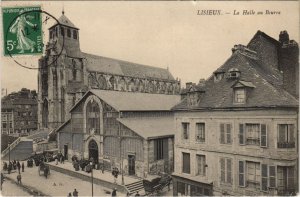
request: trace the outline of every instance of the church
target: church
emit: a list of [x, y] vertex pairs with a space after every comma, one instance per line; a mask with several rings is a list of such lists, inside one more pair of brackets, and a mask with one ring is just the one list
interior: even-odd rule
[[180, 81], [174, 78], [168, 69], [159, 68], [81, 52], [79, 37], [79, 29], [66, 16], [63, 12], [57, 23], [49, 28], [49, 41], [46, 46], [46, 53], [39, 61], [38, 86], [38, 121], [40, 130], [48, 130], [56, 135], [58, 143], [58, 149], [69, 159], [74, 155], [88, 159], [92, 157], [98, 162], [103, 164], [108, 169], [114, 166], [124, 169], [125, 174], [135, 175], [144, 178], [148, 173], [153, 174], [160, 172], [173, 172], [173, 151], [174, 135], [172, 107], [180, 101]]

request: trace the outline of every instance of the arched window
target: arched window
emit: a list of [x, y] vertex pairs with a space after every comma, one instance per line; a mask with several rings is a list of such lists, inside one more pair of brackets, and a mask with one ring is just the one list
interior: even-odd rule
[[94, 134], [99, 134], [100, 132], [100, 110], [99, 105], [95, 102], [97, 101], [92, 100], [88, 102], [86, 109], [86, 117], [87, 119], [86, 124], [87, 132], [91, 134], [96, 133]]

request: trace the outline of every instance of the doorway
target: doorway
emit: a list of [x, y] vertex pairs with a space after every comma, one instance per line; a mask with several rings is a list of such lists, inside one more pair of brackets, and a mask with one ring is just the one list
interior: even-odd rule
[[89, 159], [93, 158], [96, 164], [97, 162], [98, 164], [98, 156], [99, 158], [98, 154], [99, 150], [98, 152], [98, 146], [96, 142], [94, 141], [96, 140], [91, 140], [89, 143], [88, 147], [89, 151]]
[[64, 159], [67, 160], [68, 160], [68, 145], [64, 145]]
[[135, 155], [128, 155], [128, 166], [129, 168], [128, 171], [129, 169], [128, 174], [131, 175], [135, 175]]

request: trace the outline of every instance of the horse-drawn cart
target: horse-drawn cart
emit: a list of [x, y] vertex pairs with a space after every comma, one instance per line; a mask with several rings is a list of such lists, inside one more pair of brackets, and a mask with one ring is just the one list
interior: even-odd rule
[[47, 179], [47, 176], [51, 175], [50, 174], [50, 169], [49, 165], [47, 165], [43, 162], [41, 162], [38, 168], [38, 171], [39, 175], [44, 175]]
[[168, 187], [168, 190], [172, 181], [172, 179], [170, 175], [166, 174], [162, 174], [162, 175], [149, 180], [150, 179], [144, 179], [143, 182], [144, 187], [146, 194], [146, 196], [158, 196], [164, 189], [164, 188]]

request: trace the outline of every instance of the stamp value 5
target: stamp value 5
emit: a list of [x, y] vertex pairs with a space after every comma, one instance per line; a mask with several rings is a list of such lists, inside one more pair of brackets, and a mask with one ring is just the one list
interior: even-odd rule
[[4, 37], [3, 35], [4, 43], [4, 55], [23, 55], [42, 54], [43, 50], [42, 25], [41, 12], [41, 8], [37, 6], [33, 7], [20, 7], [2, 8], [3, 22], [3, 29]]

